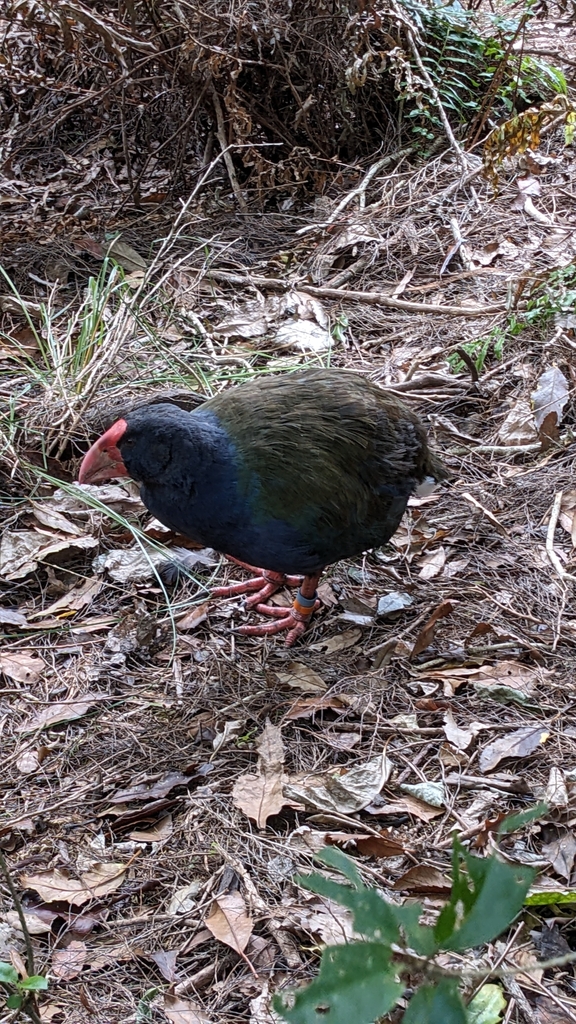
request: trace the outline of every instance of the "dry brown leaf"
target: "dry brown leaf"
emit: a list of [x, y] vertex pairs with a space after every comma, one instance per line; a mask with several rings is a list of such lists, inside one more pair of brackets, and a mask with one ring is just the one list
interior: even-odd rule
[[14, 652], [12, 653], [0, 653], [0, 671], [9, 678], [15, 681], [31, 684], [37, 681], [41, 676], [46, 667], [43, 659], [26, 652]]
[[299, 662], [292, 661], [287, 663], [284, 670], [275, 673], [279, 681], [283, 684], [306, 693], [316, 693], [323, 692], [327, 689], [327, 685], [324, 681], [321, 676], [308, 666]]
[[156, 964], [163, 978], [171, 984], [176, 981], [177, 976], [176, 967], [176, 962], [178, 954], [178, 949], [160, 950], [150, 953], [150, 957]]
[[182, 998], [176, 995], [165, 993], [163, 1010], [171, 1024], [209, 1024], [209, 1018], [204, 1012], [198, 1004]]
[[86, 580], [82, 585], [73, 588], [51, 605], [45, 609], [34, 613], [29, 616], [29, 621], [31, 621], [64, 611], [70, 612], [80, 610], [90, 604], [100, 591], [103, 585], [102, 581], [94, 578]]
[[84, 716], [92, 709], [97, 699], [95, 695], [86, 695], [78, 700], [51, 705], [34, 715], [26, 722], [19, 726], [17, 731], [23, 733], [32, 732], [52, 726], [63, 722], [75, 720]]
[[565, 831], [553, 841], [542, 846], [542, 852], [549, 860], [555, 872], [562, 877], [569, 883], [572, 873], [576, 856], [576, 838], [572, 831]]
[[91, 900], [102, 896], [117, 889], [124, 881], [125, 865], [121, 863], [96, 863], [93, 868], [81, 875], [79, 879], [72, 878], [66, 873], [58, 869], [42, 871], [35, 874], [25, 874], [21, 876], [20, 881], [23, 887], [33, 889], [48, 903], [60, 900], [79, 906]]
[[137, 829], [129, 833], [128, 838], [136, 842], [144, 842], [149, 843], [166, 841], [172, 835], [173, 829], [173, 822], [171, 814], [166, 814], [153, 826], [148, 829]]
[[489, 727], [479, 722], [473, 722], [465, 729], [458, 726], [455, 721], [451, 710], [450, 709], [445, 712], [444, 719], [444, 730], [447, 740], [459, 751], [465, 751], [477, 734], [483, 729]]
[[340, 634], [314, 644], [309, 645], [309, 650], [318, 650], [328, 654], [348, 649], [354, 646], [363, 635], [360, 629], [347, 630]]
[[452, 613], [454, 606], [453, 602], [449, 601], [443, 601], [438, 605], [417, 636], [410, 656], [415, 657], [428, 647], [432, 641], [438, 621]]
[[10, 609], [0, 606], [0, 624], [4, 624], [18, 626], [25, 626], [27, 622], [26, 616], [16, 609]]
[[524, 399], [520, 399], [512, 406], [500, 428], [498, 435], [499, 440], [509, 446], [533, 444], [538, 441], [538, 435], [535, 424], [533, 412], [528, 402]]
[[259, 752], [258, 773], [245, 773], [237, 779], [233, 788], [233, 802], [248, 817], [256, 821], [259, 828], [265, 828], [269, 816], [279, 813], [284, 803], [283, 785], [285, 778], [283, 771], [284, 755], [284, 748], [280, 729], [267, 721], [265, 727], [257, 743]]
[[446, 560], [446, 552], [444, 547], [441, 545], [432, 552], [428, 553], [420, 559], [421, 570], [418, 574], [421, 579], [428, 580], [433, 579], [441, 573], [444, 567]]
[[306, 718], [325, 710], [330, 709], [340, 712], [344, 710], [347, 706], [342, 695], [327, 695], [325, 696], [302, 698], [297, 700], [286, 713], [284, 718], [288, 720], [294, 720], [298, 718]]
[[210, 606], [210, 602], [206, 602], [193, 608], [180, 619], [177, 620], [177, 628], [180, 630], [187, 630], [194, 629], [207, 619], [208, 611]]
[[49, 754], [49, 748], [45, 746], [41, 746], [36, 748], [27, 748], [21, 751], [16, 762], [17, 768], [22, 774], [29, 775], [36, 772], [43, 761]]
[[[576, 547], [576, 490], [564, 491], [562, 495], [559, 521], [562, 527], [570, 534], [573, 547]], [[2, 612], [0, 609], [0, 622], [1, 618]]]
[[239, 892], [223, 893], [215, 899], [209, 914], [205, 919], [204, 924], [216, 939], [226, 944], [240, 954], [244, 952], [253, 930], [253, 921], [249, 915], [243, 898]]
[[43, 526], [47, 527], [57, 533], [59, 532], [76, 536], [81, 536], [84, 532], [80, 527], [73, 523], [61, 513], [47, 505], [35, 502], [33, 505], [33, 512], [35, 517]]
[[564, 774], [559, 767], [551, 766], [549, 778], [544, 799], [548, 807], [556, 808], [567, 807], [569, 798], [567, 786]]
[[38, 563], [49, 556], [68, 549], [86, 549], [95, 547], [98, 543], [97, 538], [82, 535], [78, 537], [59, 535], [52, 535], [39, 531], [10, 531], [6, 530], [2, 536], [0, 543], [0, 577], [10, 580], [20, 579], [37, 569]]
[[426, 865], [418, 865], [410, 868], [396, 880], [392, 888], [397, 891], [415, 891], [419, 893], [436, 894], [434, 893], [448, 894], [451, 890], [451, 882], [442, 871], [435, 867]]
[[400, 798], [377, 807], [369, 806], [364, 809], [373, 816], [385, 816], [408, 813], [422, 821], [427, 822], [444, 813], [444, 808], [435, 807], [413, 796], [406, 794]]
[[66, 948], [57, 950], [53, 952], [50, 973], [55, 977], [62, 981], [68, 981], [80, 974], [87, 958], [87, 948], [84, 942], [76, 940], [72, 940]]
[[484, 773], [490, 771], [499, 764], [502, 759], [512, 757], [516, 758], [530, 756], [540, 746], [544, 744], [549, 737], [550, 732], [541, 726], [526, 726], [507, 734], [487, 745], [481, 752], [479, 762], [480, 770]]
[[557, 366], [551, 366], [539, 377], [537, 389], [532, 394], [534, 417], [540, 436], [551, 436], [550, 429], [562, 423], [563, 411], [569, 397], [569, 388], [567, 379]]
[[325, 832], [323, 845], [335, 845], [347, 849], [353, 845], [361, 855], [377, 858], [393, 857], [405, 854], [405, 847], [396, 839], [392, 836], [390, 830], [382, 830], [381, 835], [367, 835], [363, 833]]
[[351, 814], [366, 807], [380, 791], [391, 774], [393, 764], [383, 752], [382, 754], [368, 761], [353, 766], [348, 772], [340, 770], [317, 776], [306, 775], [292, 778], [284, 787], [285, 796], [305, 806], [320, 810]]
[[289, 908], [287, 919], [291, 926], [303, 931], [315, 940], [327, 945], [338, 945], [352, 940], [355, 936], [351, 911], [328, 899], [321, 901], [315, 898], [302, 905], [296, 905]]

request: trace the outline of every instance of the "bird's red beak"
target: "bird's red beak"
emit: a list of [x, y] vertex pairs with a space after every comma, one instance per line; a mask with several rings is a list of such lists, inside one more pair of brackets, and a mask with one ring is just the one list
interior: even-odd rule
[[85, 483], [92, 484], [108, 480], [115, 477], [128, 476], [128, 473], [117, 445], [127, 429], [127, 422], [123, 419], [119, 419], [96, 441], [85, 455], [79, 470], [78, 480], [81, 484]]

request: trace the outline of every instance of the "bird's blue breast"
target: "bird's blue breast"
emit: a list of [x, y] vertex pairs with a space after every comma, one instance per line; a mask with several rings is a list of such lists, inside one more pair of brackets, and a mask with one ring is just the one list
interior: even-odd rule
[[267, 515], [263, 500], [266, 484], [256, 472], [248, 472], [234, 443], [213, 412], [200, 409], [191, 414], [178, 457], [165, 473], [161, 484], [144, 482], [141, 488], [142, 499], [153, 515], [166, 525], [200, 543], [257, 566], [273, 570], [294, 573], [306, 573], [318, 570], [325, 564], [315, 545], [306, 541], [307, 530], [283, 520]]

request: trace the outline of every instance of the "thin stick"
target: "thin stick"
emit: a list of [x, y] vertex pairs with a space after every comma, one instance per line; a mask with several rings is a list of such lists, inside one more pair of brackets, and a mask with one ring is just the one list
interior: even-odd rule
[[216, 134], [222, 151], [226, 167], [232, 188], [240, 209], [242, 213], [247, 214], [248, 208], [242, 193], [236, 174], [226, 137], [223, 113], [219, 97], [216, 91], [214, 84], [212, 82], [211, 91], [217, 122], [217, 130]]

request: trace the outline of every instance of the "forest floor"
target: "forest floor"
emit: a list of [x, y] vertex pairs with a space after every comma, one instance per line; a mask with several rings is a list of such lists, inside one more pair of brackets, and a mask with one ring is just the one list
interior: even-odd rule
[[[574, 479], [575, 293], [575, 156], [558, 128], [532, 153], [502, 172], [497, 194], [472, 156], [464, 172], [449, 150], [415, 168], [402, 158], [356, 179], [313, 210], [240, 216], [231, 197], [194, 196], [168, 229], [164, 215], [118, 215], [107, 231], [122, 232], [108, 259], [103, 233], [67, 222], [55, 204], [38, 217], [42, 188], [31, 185], [1, 211], [4, 233], [17, 239], [11, 269], [21, 298], [3, 286], [0, 390], [3, 412], [0, 574], [0, 843], [26, 914], [37, 970], [51, 976], [40, 1002], [42, 1021], [105, 1024], [152, 1021], [270, 1024], [272, 992], [301, 984], [317, 971], [321, 945], [351, 936], [350, 919], [342, 909], [296, 886], [293, 875], [310, 870], [315, 852], [329, 842], [355, 855], [362, 877], [395, 900], [419, 898], [431, 919], [449, 892], [451, 835], [455, 828], [475, 852], [492, 849], [502, 816], [546, 799], [548, 812], [499, 843], [506, 857], [539, 869], [534, 891], [555, 893], [479, 954], [450, 957], [451, 966], [523, 965], [575, 949], [572, 903], [560, 904], [574, 877], [576, 765], [576, 486]], [[73, 482], [83, 450], [120, 410], [158, 394], [193, 403], [257, 374], [325, 364], [353, 369], [392, 389], [418, 410], [453, 478], [432, 495], [414, 500], [389, 546], [328, 568], [321, 587], [322, 607], [304, 638], [289, 651], [282, 640], [242, 638], [234, 628], [248, 619], [240, 599], [210, 599], [210, 587], [244, 575], [217, 555], [205, 555], [191, 574], [168, 587], [157, 571], [171, 546], [183, 543], [150, 519], [133, 484], [79, 489]], [[576, 1021], [576, 990], [572, 965], [503, 981], [508, 1023]], [[0, 958], [24, 966], [26, 951], [15, 909], [0, 909]], [[72, 190], [75, 182], [59, 180], [53, 190]]]

